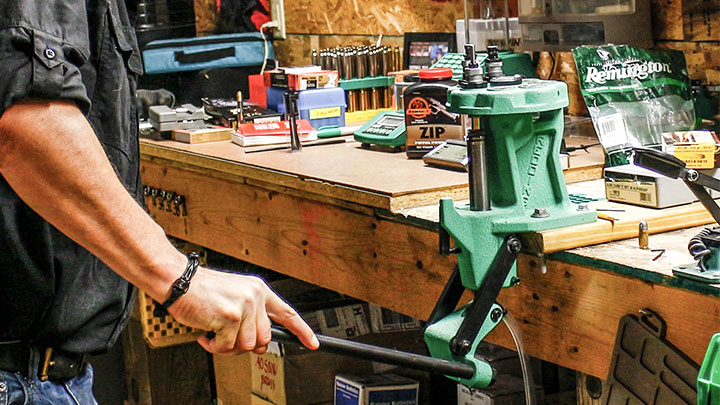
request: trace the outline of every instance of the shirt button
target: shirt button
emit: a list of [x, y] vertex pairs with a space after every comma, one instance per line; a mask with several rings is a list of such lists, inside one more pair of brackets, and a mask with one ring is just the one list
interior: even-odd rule
[[51, 48], [46, 48], [44, 51], [44, 55], [46, 58], [51, 60], [55, 58], [56, 56], [56, 52]]

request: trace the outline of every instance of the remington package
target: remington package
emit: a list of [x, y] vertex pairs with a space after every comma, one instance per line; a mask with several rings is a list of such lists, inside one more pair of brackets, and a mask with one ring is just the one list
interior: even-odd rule
[[663, 132], [691, 130], [694, 126], [695, 118], [692, 93], [683, 52], [670, 50], [647, 50], [625, 45], [608, 45], [597, 47], [582, 46], [573, 50], [580, 80], [581, 89], [600, 141], [607, 153], [606, 166], [613, 166], [628, 163], [627, 157], [632, 147], [661, 148]]

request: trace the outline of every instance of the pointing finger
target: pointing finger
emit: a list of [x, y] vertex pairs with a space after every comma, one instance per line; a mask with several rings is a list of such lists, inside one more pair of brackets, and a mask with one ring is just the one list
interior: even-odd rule
[[266, 307], [267, 312], [270, 318], [284, 326], [291, 332], [296, 335], [307, 348], [314, 350], [319, 347], [319, 343], [313, 331], [293, 308], [278, 296], [274, 293], [268, 295]]

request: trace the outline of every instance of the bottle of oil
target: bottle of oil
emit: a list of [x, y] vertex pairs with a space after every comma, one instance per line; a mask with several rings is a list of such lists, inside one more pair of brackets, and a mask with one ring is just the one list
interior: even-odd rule
[[446, 110], [447, 95], [448, 89], [456, 86], [457, 82], [452, 79], [452, 69], [424, 69], [419, 72], [420, 81], [406, 88], [404, 92], [404, 99], [406, 130], [406, 151], [408, 158], [420, 158], [436, 146], [448, 139], [462, 139], [463, 134], [461, 116]]

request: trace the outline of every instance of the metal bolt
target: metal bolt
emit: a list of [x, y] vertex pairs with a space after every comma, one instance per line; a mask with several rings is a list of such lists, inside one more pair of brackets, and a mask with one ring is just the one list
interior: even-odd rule
[[510, 251], [510, 252], [515, 253], [519, 252], [521, 250], [522, 246], [521, 242], [518, 239], [514, 238], [508, 242], [508, 247]]
[[471, 342], [465, 339], [458, 341], [454, 338], [450, 342], [452, 352], [458, 355], [464, 355], [468, 354], [471, 348], [472, 344]]
[[543, 207], [538, 207], [537, 209], [536, 207], [531, 217], [536, 218], [545, 218], [550, 216], [550, 213]]
[[490, 318], [492, 322], [498, 322], [502, 316], [503, 315], [503, 311], [501, 309], [497, 308], [496, 308], [491, 312]]
[[521, 280], [517, 277], [512, 277], [510, 282], [512, 286], [515, 286], [519, 284]]
[[699, 177], [699, 173], [695, 170], [694, 169], [690, 169], [687, 171], [686, 178], [688, 181], [693, 182], [697, 181]]
[[44, 55], [46, 58], [51, 60], [55, 58], [56, 56], [56, 52], [51, 48], [46, 48], [44, 51]]

